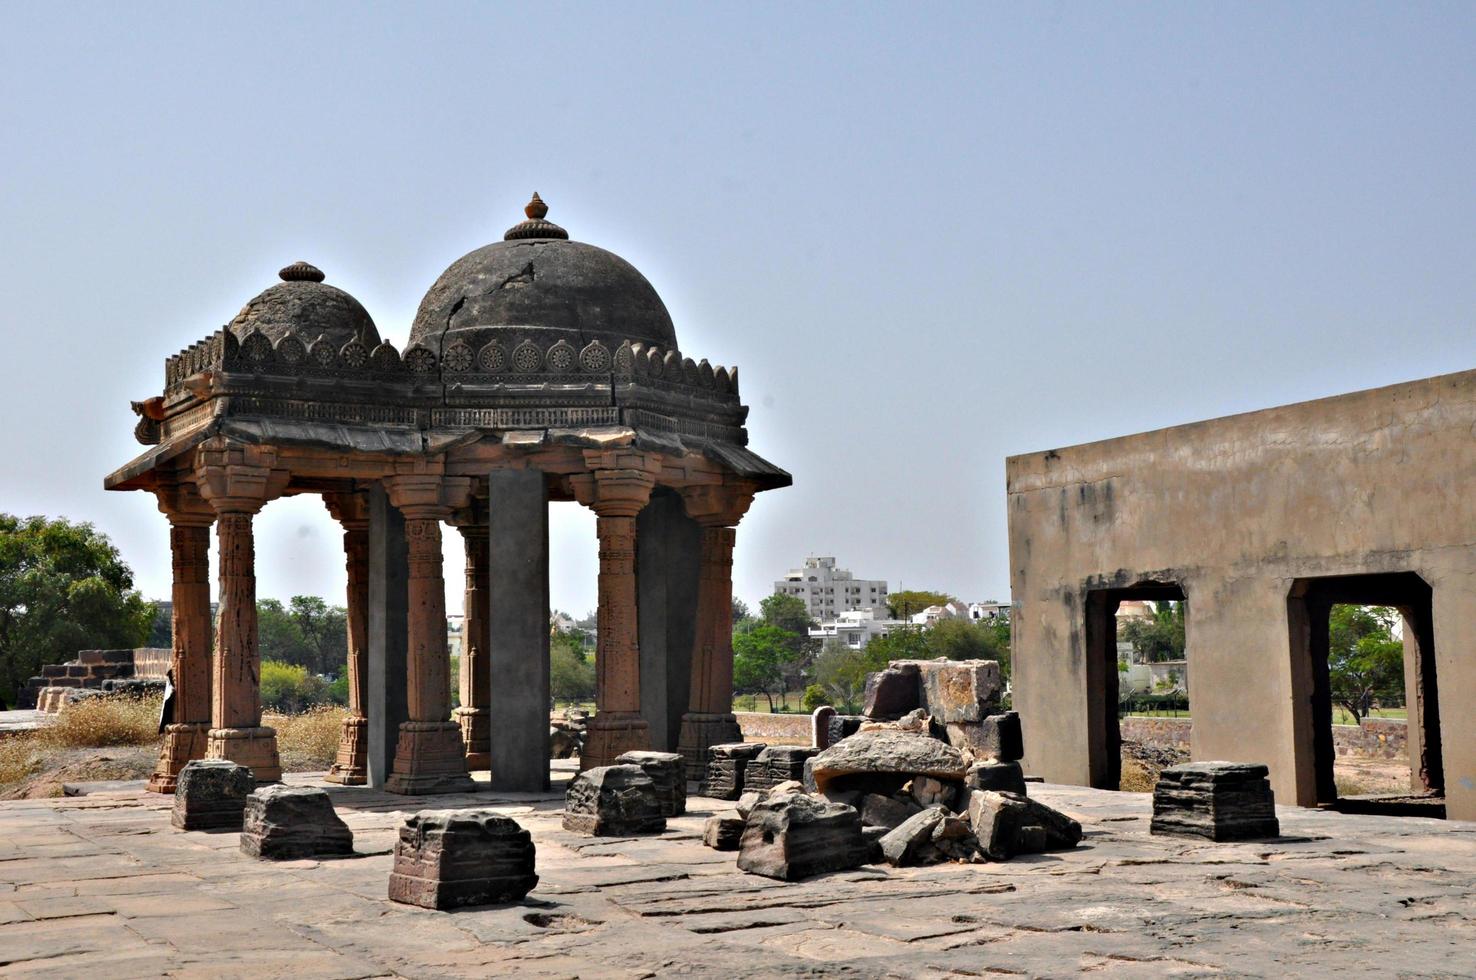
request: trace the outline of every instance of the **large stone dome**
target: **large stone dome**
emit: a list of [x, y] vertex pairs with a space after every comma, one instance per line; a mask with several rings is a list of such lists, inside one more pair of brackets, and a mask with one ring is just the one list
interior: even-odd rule
[[274, 344], [289, 332], [294, 332], [304, 345], [310, 345], [322, 336], [335, 350], [356, 339], [368, 350], [379, 344], [380, 338], [374, 323], [366, 309], [352, 295], [323, 282], [324, 273], [305, 262], [297, 262], [282, 269], [279, 274], [282, 281], [268, 288], [249, 301], [228, 325], [238, 339], [243, 339], [254, 330], [265, 334]]
[[641, 342], [669, 350], [677, 347], [672, 321], [659, 295], [641, 273], [619, 256], [593, 245], [569, 240], [564, 229], [545, 220], [546, 207], [536, 194], [526, 209], [528, 219], [508, 231], [502, 241], [479, 248], [453, 263], [427, 292], [414, 319], [408, 346], [423, 345], [439, 356], [448, 341], [461, 338], [475, 349], [497, 337], [510, 348], [529, 338], [543, 347], [564, 339], [579, 350], [595, 339], [616, 350], [624, 341]]

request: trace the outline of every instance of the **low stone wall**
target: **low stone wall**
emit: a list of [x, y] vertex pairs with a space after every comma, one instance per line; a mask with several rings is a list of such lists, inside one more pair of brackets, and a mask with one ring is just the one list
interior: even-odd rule
[[[1333, 725], [1335, 752], [1341, 756], [1394, 759], [1407, 758], [1407, 722], [1397, 719], [1366, 719], [1361, 726]], [[1189, 751], [1192, 719], [1129, 716], [1120, 719], [1121, 738], [1159, 747]]]
[[168, 648], [138, 648], [133, 651], [134, 678], [164, 680], [172, 662], [172, 651]]
[[811, 716], [807, 714], [784, 714], [757, 712], [737, 712], [736, 716], [745, 741], [778, 744], [810, 745], [812, 741]]

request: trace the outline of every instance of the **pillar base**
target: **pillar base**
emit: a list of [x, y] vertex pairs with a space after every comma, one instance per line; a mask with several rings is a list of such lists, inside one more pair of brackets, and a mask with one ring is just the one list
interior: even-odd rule
[[453, 720], [458, 724], [465, 749], [466, 768], [470, 771], [486, 771], [490, 769], [490, 740], [491, 730], [489, 709], [462, 706], [452, 710]]
[[687, 712], [682, 718], [677, 751], [682, 755], [686, 779], [700, 781], [705, 779], [709, 760], [709, 748], [714, 745], [744, 741], [741, 730], [734, 713], [707, 713]]
[[589, 721], [584, 748], [580, 761], [580, 771], [596, 767], [612, 765], [617, 757], [626, 752], [638, 750], [645, 751], [651, 748], [649, 724], [638, 712], [599, 712]]
[[394, 762], [384, 788], [388, 792], [405, 795], [424, 795], [475, 792], [475, 784], [468, 774], [460, 727], [456, 722], [425, 722], [409, 721], [401, 724]]
[[268, 727], [209, 729], [207, 737], [206, 758], [228, 760], [251, 769], [257, 784], [279, 782], [282, 774], [275, 730]]
[[324, 781], [344, 785], [363, 785], [367, 783], [367, 758], [368, 738], [367, 719], [361, 716], [351, 716], [344, 719], [336, 758]]
[[172, 794], [175, 790], [179, 773], [191, 761], [205, 757], [207, 745], [208, 722], [194, 723], [177, 723], [167, 725], [155, 769], [147, 785], [148, 792]]

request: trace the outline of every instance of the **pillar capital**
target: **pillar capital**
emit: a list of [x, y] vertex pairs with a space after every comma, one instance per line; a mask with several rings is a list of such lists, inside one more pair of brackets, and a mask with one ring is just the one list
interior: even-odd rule
[[323, 494], [323, 501], [331, 516], [347, 531], [367, 531], [369, 524], [369, 511], [367, 495], [356, 490]]
[[649, 454], [628, 450], [597, 451], [589, 450], [584, 453], [589, 472], [574, 475], [569, 479], [576, 500], [594, 510], [601, 517], [634, 517], [645, 507], [655, 487], [661, 464], [657, 458]]
[[160, 482], [154, 489], [158, 508], [169, 520], [173, 527], [209, 527], [215, 520], [215, 511], [201, 495], [195, 483], [186, 474], [172, 474], [170, 479]]
[[756, 487], [749, 481], [726, 481], [720, 484], [704, 484], [679, 487], [685, 509], [690, 517], [705, 528], [734, 527], [740, 522], [750, 506], [757, 491]]
[[290, 471], [276, 468], [276, 452], [270, 447], [235, 444], [222, 439], [215, 439], [203, 444], [197, 452], [195, 467], [195, 483], [201, 496], [217, 514], [234, 513], [255, 514], [269, 501], [281, 495], [290, 479]]
[[471, 495], [471, 479], [467, 477], [446, 476], [438, 472], [397, 473], [382, 480], [391, 503], [409, 519], [446, 520], [457, 510], [468, 505]]

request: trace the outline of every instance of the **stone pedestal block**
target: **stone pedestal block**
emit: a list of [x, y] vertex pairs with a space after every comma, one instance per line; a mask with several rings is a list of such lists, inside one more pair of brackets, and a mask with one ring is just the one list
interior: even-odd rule
[[1268, 769], [1265, 765], [1222, 762], [1202, 762], [1175, 766], [1163, 770], [1154, 791], [1154, 813], [1150, 831], [1155, 834], [1205, 837], [1218, 842], [1275, 837], [1279, 835], [1279, 825], [1274, 808], [1274, 796], [1267, 779]]
[[805, 762], [820, 753], [820, 749], [813, 746], [776, 745], [765, 748], [747, 765], [744, 778], [744, 788], [748, 790], [770, 789], [788, 781], [804, 782]]
[[614, 765], [594, 768], [581, 773], [572, 781], [567, 792], [563, 821], [563, 828], [578, 833], [600, 836], [620, 836], [664, 831], [666, 824], [653, 780], [638, 765]]
[[744, 793], [747, 767], [751, 760], [767, 747], [764, 743], [734, 742], [714, 745], [709, 748], [709, 762], [703, 785], [703, 795], [722, 800], [736, 800]]
[[983, 790], [1014, 793], [1026, 796], [1026, 784], [1020, 763], [1015, 761], [999, 762], [990, 761], [975, 764], [970, 767], [964, 779], [964, 786], [971, 790]]
[[367, 783], [368, 723], [367, 718], [362, 716], [351, 716], [344, 719], [341, 727], [339, 744], [335, 760], [325, 778], [326, 781], [343, 785], [363, 785]]
[[484, 771], [490, 769], [491, 759], [490, 747], [491, 733], [491, 715], [489, 709], [462, 706], [455, 709], [452, 713], [454, 719], [459, 728], [464, 747], [466, 767], [469, 771]]
[[742, 871], [786, 881], [796, 881], [818, 874], [856, 868], [866, 863], [871, 849], [863, 835], [859, 814], [853, 807], [829, 802], [801, 793], [774, 795], [758, 803], [749, 815], [741, 839], [737, 865]]
[[315, 787], [284, 786], [279, 784], [256, 790], [246, 799], [240, 845], [242, 852], [255, 857], [278, 860], [290, 860], [326, 856], [340, 856], [353, 854], [353, 835], [343, 820], [338, 817], [325, 790]]
[[390, 900], [438, 910], [522, 900], [539, 881], [535, 871], [535, 848], [529, 834], [512, 819], [486, 810], [428, 811], [412, 815], [400, 829], [388, 891]]
[[183, 768], [177, 779], [171, 823], [177, 828], [185, 830], [241, 830], [246, 799], [257, 786], [251, 770], [228, 760], [218, 759], [193, 760]]
[[686, 783], [683, 757], [677, 753], [649, 751], [626, 752], [616, 760], [617, 764], [637, 765], [652, 779], [662, 815], [666, 817], [680, 816], [686, 812]]
[[704, 824], [703, 840], [706, 845], [717, 850], [739, 850], [746, 819], [737, 810], [729, 810], [715, 813], [708, 817]]
[[261, 784], [280, 781], [281, 769], [275, 730], [268, 727], [255, 726], [244, 728], [209, 729], [207, 737], [206, 759], [226, 760], [249, 768], [256, 783]]
[[147, 787], [150, 792], [163, 793], [173, 793], [177, 786], [178, 776], [190, 762], [204, 757], [207, 749], [207, 735], [209, 727], [208, 722], [170, 724], [166, 726], [159, 757]]
[[384, 787], [387, 792], [408, 795], [424, 795], [475, 792], [475, 784], [467, 773], [465, 756], [459, 728], [455, 722], [409, 721], [402, 723], [392, 771]]

